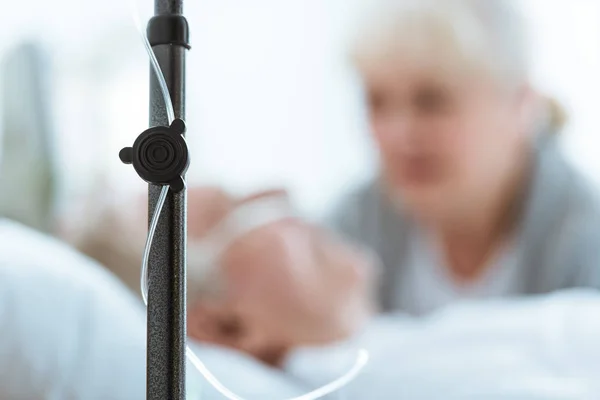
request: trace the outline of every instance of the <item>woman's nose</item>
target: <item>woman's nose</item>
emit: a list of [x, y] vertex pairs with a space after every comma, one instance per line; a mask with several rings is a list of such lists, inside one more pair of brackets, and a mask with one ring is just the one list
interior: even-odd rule
[[415, 151], [421, 146], [424, 139], [420, 132], [418, 121], [410, 113], [404, 112], [400, 112], [389, 116], [381, 124], [374, 126], [382, 145], [389, 148], [383, 150], [389, 150], [411, 153]]

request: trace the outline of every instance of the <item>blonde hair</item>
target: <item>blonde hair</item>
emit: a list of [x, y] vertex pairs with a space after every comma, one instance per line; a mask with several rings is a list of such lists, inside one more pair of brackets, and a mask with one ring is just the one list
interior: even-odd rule
[[[368, 70], [371, 65], [383, 62], [399, 62], [398, 55], [409, 58], [413, 62], [422, 63], [442, 69], [460, 70], [468, 74], [485, 72], [507, 84], [520, 84], [529, 82], [531, 68], [529, 35], [526, 22], [512, 0], [370, 0], [372, 9], [364, 11], [356, 35], [352, 41], [350, 53], [353, 64], [361, 71]], [[567, 118], [558, 101], [548, 99], [544, 105], [544, 120], [541, 125], [553, 131], [559, 131]]]
[[543, 123], [542, 130], [548, 134], [555, 135], [560, 134], [569, 121], [568, 115], [562, 104], [557, 100], [555, 98], [546, 96], [542, 98], [543, 111], [542, 122]]

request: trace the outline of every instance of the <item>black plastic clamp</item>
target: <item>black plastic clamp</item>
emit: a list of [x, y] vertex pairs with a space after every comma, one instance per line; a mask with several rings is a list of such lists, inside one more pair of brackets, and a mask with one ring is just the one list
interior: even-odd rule
[[153, 46], [166, 44], [184, 46], [187, 50], [191, 49], [189, 38], [189, 27], [186, 18], [181, 15], [159, 15], [150, 19], [147, 29], [147, 34], [150, 45]]
[[189, 166], [189, 156], [187, 144], [183, 135], [187, 129], [182, 119], [175, 119], [170, 127], [159, 126], [148, 129], [138, 136], [132, 147], [123, 148], [118, 155], [124, 164], [133, 164], [134, 169], [143, 180], [149, 183], [160, 185], [169, 185], [172, 191], [179, 192], [185, 188], [184, 176]]

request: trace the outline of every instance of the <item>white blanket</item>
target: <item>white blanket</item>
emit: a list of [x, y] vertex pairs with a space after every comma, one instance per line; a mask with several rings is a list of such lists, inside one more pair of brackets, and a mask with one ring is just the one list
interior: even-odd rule
[[329, 350], [317, 349], [298, 351], [290, 360], [287, 370], [315, 385], [335, 375], [352, 363], [354, 349], [364, 347], [370, 351], [371, 360], [363, 374], [344, 391], [347, 399], [394, 399], [398, 398], [417, 399], [444, 399], [573, 400], [600, 399], [600, 294], [589, 291], [568, 291], [544, 297], [514, 300], [503, 300], [455, 305], [426, 319], [415, 320], [398, 315], [381, 318], [375, 322], [357, 339]]
[[[289, 398], [337, 377], [351, 366], [356, 348], [363, 346], [371, 351], [371, 360], [363, 374], [342, 393], [345, 400], [386, 399], [418, 399], [588, 400], [600, 399], [597, 382], [600, 375], [600, 295], [595, 292], [572, 291], [528, 300], [508, 300], [453, 306], [425, 320], [414, 320], [401, 315], [383, 317], [373, 322], [364, 333], [352, 341], [329, 349], [307, 349], [294, 353], [285, 371], [273, 370], [233, 351], [195, 346], [197, 353], [219, 379], [246, 398], [263, 400]], [[137, 298], [102, 268], [56, 242], [0, 219], [0, 400], [132, 400], [145, 398], [145, 312]], [[222, 398], [202, 381], [191, 366], [188, 370], [189, 399], [217, 400]]]

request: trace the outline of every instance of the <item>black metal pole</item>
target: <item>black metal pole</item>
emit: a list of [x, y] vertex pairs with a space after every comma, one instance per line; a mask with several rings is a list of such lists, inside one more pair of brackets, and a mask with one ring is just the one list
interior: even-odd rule
[[[185, 400], [185, 388], [186, 364], [185, 360], [186, 338], [186, 238], [187, 234], [186, 219], [186, 190], [176, 193], [170, 191], [160, 217], [154, 238], [149, 261], [149, 288], [147, 318], [147, 400]], [[164, 75], [171, 97], [176, 118], [185, 119], [185, 65], [186, 51], [189, 49], [187, 23], [183, 15], [183, 0], [155, 0], [155, 16], [148, 24], [148, 35], [153, 49]], [[168, 126], [169, 122], [162, 94], [155, 75], [151, 69], [150, 90], [150, 126]], [[162, 186], [150, 184], [148, 189], [149, 197], [149, 220], [152, 219]]]
[[155, 0], [155, 15], [183, 15], [183, 0]]

